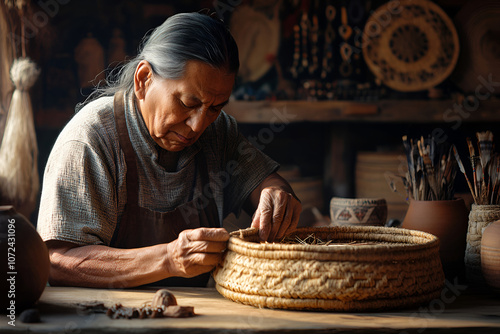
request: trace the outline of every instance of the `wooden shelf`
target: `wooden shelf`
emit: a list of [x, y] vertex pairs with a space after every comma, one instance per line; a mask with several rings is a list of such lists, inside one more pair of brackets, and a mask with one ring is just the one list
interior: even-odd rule
[[471, 105], [464, 108], [452, 100], [435, 100], [431, 101], [421, 100], [382, 100], [375, 102], [338, 101], [232, 101], [224, 108], [225, 112], [233, 116], [239, 123], [281, 123], [304, 122], [359, 122], [422, 123], [447, 123], [454, 124], [460, 122], [500, 122], [500, 99], [491, 99], [478, 102], [476, 106]]
[[[375, 102], [338, 101], [232, 101], [224, 108], [225, 112], [233, 116], [240, 123], [253, 123], [258, 124], [281, 123], [314, 122], [358, 122], [403, 123], [448, 123], [452, 125], [458, 122], [500, 122], [500, 99], [491, 99], [479, 102], [478, 106], [475, 110], [462, 108], [462, 114], [453, 109], [456, 102], [449, 100], [430, 101], [422, 100], [382, 100]], [[37, 126], [45, 128], [62, 128], [74, 114], [74, 110], [66, 110], [53, 108], [37, 110], [35, 116]]]

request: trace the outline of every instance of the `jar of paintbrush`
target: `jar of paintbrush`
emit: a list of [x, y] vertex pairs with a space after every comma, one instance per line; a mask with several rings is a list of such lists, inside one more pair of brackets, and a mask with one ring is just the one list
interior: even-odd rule
[[468, 212], [463, 199], [454, 198], [455, 177], [457, 173], [457, 164], [452, 144], [443, 143], [430, 136], [426, 138], [422, 137], [416, 140], [409, 139], [404, 135], [403, 139], [408, 165], [408, 170], [403, 178], [407, 197], [409, 201], [409, 207], [402, 224], [403, 228], [423, 231], [436, 235], [440, 240], [440, 257], [446, 277], [463, 275], [464, 267], [465, 240], [467, 228], [467, 216]]
[[469, 178], [465, 169], [457, 154], [460, 170], [464, 175], [474, 200], [469, 216], [465, 256], [464, 260], [465, 264], [467, 280], [472, 283], [483, 283], [485, 280], [482, 272], [481, 259], [481, 246], [483, 231], [487, 227], [493, 222], [500, 219], [500, 198], [499, 194], [500, 182], [500, 154], [494, 151], [493, 133], [490, 131], [476, 133], [477, 141], [476, 147], [470, 138], [467, 138], [467, 144], [469, 152], [470, 168], [473, 177]]

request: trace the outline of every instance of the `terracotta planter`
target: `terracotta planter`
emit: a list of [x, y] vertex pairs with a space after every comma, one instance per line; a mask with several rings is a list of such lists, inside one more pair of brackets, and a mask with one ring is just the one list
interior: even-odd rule
[[484, 279], [481, 268], [481, 245], [483, 230], [490, 224], [495, 221], [500, 220], [500, 205], [479, 205], [473, 204], [469, 216], [467, 236], [467, 242], [465, 256], [465, 264], [467, 280], [474, 283], [484, 283]]
[[30, 307], [38, 300], [45, 288], [49, 274], [49, 258], [48, 251], [45, 244], [34, 227], [24, 216], [20, 214], [11, 206], [0, 206], [0, 292], [1, 296], [0, 303], [0, 313], [18, 313], [24, 309]]
[[436, 201], [424, 201], [410, 200], [410, 204], [406, 215], [402, 225], [403, 228], [418, 230], [430, 233], [438, 237], [440, 241], [440, 259], [447, 274], [456, 275], [463, 266], [463, 261], [466, 244], [466, 238], [468, 218], [468, 212], [463, 199], [459, 199]]
[[491, 288], [500, 293], [500, 221], [495, 221], [486, 227], [483, 232], [481, 244], [481, 262], [482, 272], [487, 283]]

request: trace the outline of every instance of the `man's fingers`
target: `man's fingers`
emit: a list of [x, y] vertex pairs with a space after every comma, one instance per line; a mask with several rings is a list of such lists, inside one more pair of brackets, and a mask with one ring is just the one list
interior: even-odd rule
[[254, 216], [253, 215], [252, 220], [251, 227], [253, 228], [260, 229], [260, 210], [256, 210]]
[[210, 270], [220, 262], [222, 258], [222, 254], [204, 253], [205, 254], [199, 253], [197, 255], [203, 258], [201, 264], [202, 262], [204, 266], [209, 266], [210, 268]]
[[268, 238], [271, 232], [272, 226], [272, 211], [267, 208], [266, 208], [261, 211], [260, 215], [259, 224], [259, 236], [261, 240], [268, 240]]
[[272, 199], [273, 214], [272, 227], [270, 234], [267, 241], [273, 241], [276, 239], [282, 238], [292, 221], [293, 210], [294, 202], [295, 200], [291, 194], [282, 191], [275, 194]]
[[189, 245], [189, 249], [188, 254], [197, 253], [219, 253], [223, 252], [226, 248], [227, 246], [227, 242], [207, 241], [191, 241]]
[[299, 204], [294, 207], [292, 211], [293, 211], [293, 214], [291, 214], [291, 218], [292, 216], [290, 223], [287, 228], [283, 235], [284, 236], [288, 235], [296, 230], [298, 223], [301, 211], [301, 205]]
[[291, 227], [292, 231], [288, 231], [287, 229], [287, 233], [289, 233], [296, 229], [299, 221], [302, 210], [302, 206], [300, 202], [297, 201], [297, 204], [294, 206], [293, 215], [292, 221], [289, 230]]
[[206, 271], [210, 270], [221, 261], [222, 257], [221, 253], [217, 254], [211, 253], [195, 253], [191, 254], [186, 257], [186, 261], [189, 261], [190, 266], [203, 267], [207, 267], [208, 269]]
[[283, 238], [290, 227], [292, 223], [293, 214], [294, 210], [292, 207], [293, 207], [293, 202], [292, 204], [290, 200], [287, 204], [285, 213], [284, 218], [280, 225], [279, 224], [279, 229], [276, 235], [276, 238], [279, 239]]
[[186, 230], [188, 240], [193, 241], [207, 241], [224, 242], [229, 239], [229, 233], [223, 228], [209, 228], [201, 227], [203, 228], [198, 228], [190, 230]]

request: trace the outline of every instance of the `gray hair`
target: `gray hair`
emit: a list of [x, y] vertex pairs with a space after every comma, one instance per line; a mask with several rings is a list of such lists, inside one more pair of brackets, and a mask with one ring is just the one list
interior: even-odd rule
[[[224, 69], [231, 73], [237, 73], [239, 66], [238, 48], [228, 29], [222, 21], [202, 13], [180, 13], [170, 17], [150, 34], [145, 36], [142, 42], [137, 56], [110, 75], [106, 87], [97, 87], [83, 104], [102, 96], [111, 96], [120, 91], [131, 91], [134, 87], [134, 74], [139, 63], [144, 60], [150, 64], [154, 74], [165, 79], [176, 79], [181, 77], [184, 73], [186, 63], [191, 60], [198, 60], [214, 67]], [[77, 111], [83, 106], [79, 105]]]

